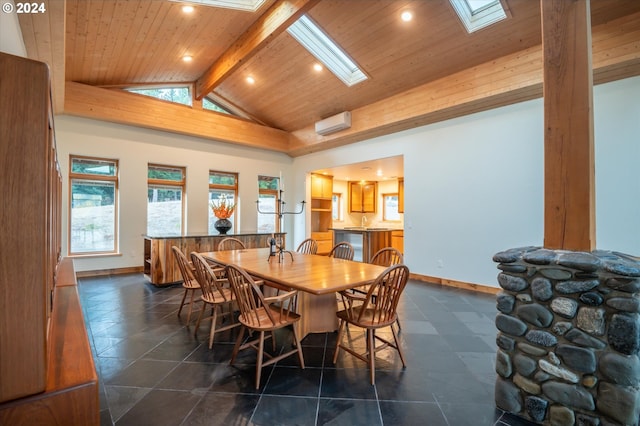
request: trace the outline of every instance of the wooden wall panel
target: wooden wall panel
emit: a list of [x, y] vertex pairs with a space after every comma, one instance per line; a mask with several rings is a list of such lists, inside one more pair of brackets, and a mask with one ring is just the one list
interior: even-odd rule
[[0, 109], [0, 180], [3, 191], [0, 219], [3, 227], [0, 249], [0, 402], [22, 397], [43, 391], [45, 387], [47, 343], [46, 338], [49, 309], [48, 301], [53, 279], [51, 267], [53, 253], [49, 253], [50, 239], [46, 232], [51, 211], [47, 203], [51, 168], [47, 162], [50, 158], [49, 107], [49, 76], [46, 64], [0, 52], [0, 98], [7, 107]]

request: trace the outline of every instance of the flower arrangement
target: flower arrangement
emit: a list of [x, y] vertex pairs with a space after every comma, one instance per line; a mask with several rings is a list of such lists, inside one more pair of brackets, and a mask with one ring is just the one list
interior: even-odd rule
[[213, 200], [210, 203], [214, 216], [220, 219], [228, 219], [233, 213], [237, 204], [231, 204], [227, 197], [226, 193], [219, 196], [217, 201]]

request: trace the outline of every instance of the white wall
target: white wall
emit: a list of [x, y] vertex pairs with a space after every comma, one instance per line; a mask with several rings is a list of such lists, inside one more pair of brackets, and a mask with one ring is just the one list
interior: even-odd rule
[[[311, 170], [403, 154], [405, 177], [405, 260], [413, 273], [498, 287], [496, 281], [497, 270], [492, 260], [493, 254], [504, 249], [529, 245], [543, 245], [543, 102], [538, 99], [410, 130], [331, 150], [312, 154], [294, 159], [295, 175], [304, 176]], [[599, 86], [594, 89], [594, 106], [596, 157], [597, 247], [640, 255], [640, 104], [640, 76]]]
[[[70, 154], [90, 156], [119, 160], [120, 173], [119, 178], [120, 191], [119, 204], [119, 255], [76, 258], [75, 265], [77, 271], [94, 270], [139, 266], [143, 264], [143, 236], [146, 232], [147, 163], [154, 163], [186, 167], [187, 183], [185, 198], [187, 202], [186, 225], [188, 235], [206, 235], [208, 231], [208, 173], [210, 169], [239, 172], [239, 188], [238, 227], [230, 232], [256, 232], [257, 224], [256, 201], [258, 197], [257, 175], [278, 176], [281, 172], [284, 183], [290, 181], [291, 158], [284, 154], [269, 152], [169, 133], [68, 116], [56, 116], [55, 122], [58, 153], [63, 179], [63, 253], [67, 253], [66, 237], [68, 228], [68, 171]], [[292, 226], [285, 221], [285, 231], [292, 234]], [[287, 192], [284, 199], [288, 201]]]
[[596, 239], [598, 248], [617, 251], [640, 256], [640, 77], [638, 77], [594, 87], [595, 106], [595, 124], [596, 188]]
[[18, 17], [15, 11], [15, 5], [13, 0], [4, 0], [0, 3], [4, 6], [11, 4], [13, 11], [12, 13], [0, 12], [0, 51], [18, 56], [26, 57], [27, 55], [19, 24]]

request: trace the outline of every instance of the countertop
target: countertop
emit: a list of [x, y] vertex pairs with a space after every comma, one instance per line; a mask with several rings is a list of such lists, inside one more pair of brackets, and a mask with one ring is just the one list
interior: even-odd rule
[[402, 231], [402, 228], [378, 227], [345, 227], [341, 228], [328, 228], [331, 230], [339, 232], [355, 233], [376, 232], [383, 232]]
[[[184, 235], [144, 235], [145, 238], [156, 239], [163, 239], [194, 238], [220, 237], [235, 237], [239, 236], [262, 235], [271, 235], [275, 233], [255, 232], [241, 232], [239, 233], [215, 234], [206, 234]], [[283, 232], [278, 232], [274, 235], [281, 235], [286, 234]]]

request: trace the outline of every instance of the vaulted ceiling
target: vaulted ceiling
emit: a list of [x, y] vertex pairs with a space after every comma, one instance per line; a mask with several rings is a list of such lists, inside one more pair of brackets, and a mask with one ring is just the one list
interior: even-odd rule
[[[283, 152], [294, 156], [469, 113], [541, 96], [542, 72], [540, 5], [536, 0], [501, 0], [508, 16], [504, 21], [473, 33], [467, 33], [448, 0], [267, 0], [259, 10], [252, 12], [196, 5], [192, 13], [184, 14], [181, 3], [165, 0], [48, 0], [48, 15], [19, 16], [29, 56], [48, 62], [52, 66], [56, 112], [150, 127]], [[636, 0], [591, 0], [594, 80], [600, 82], [640, 74], [640, 2]], [[318, 61], [285, 30], [288, 26], [305, 12], [358, 63], [369, 79], [349, 88], [326, 69], [317, 73], [312, 66]], [[184, 83], [192, 86], [196, 100], [194, 107], [169, 106], [119, 90], [134, 85], [162, 85]], [[326, 137], [315, 134], [314, 122], [343, 111], [352, 111], [352, 128]], [[206, 96], [239, 110], [245, 118], [232, 118], [201, 109], [197, 100]], [[400, 13], [409, 10], [414, 14], [410, 22], [401, 21]], [[186, 53], [194, 58], [188, 63], [181, 60]], [[255, 79], [254, 85], [246, 82], [248, 75]]]

